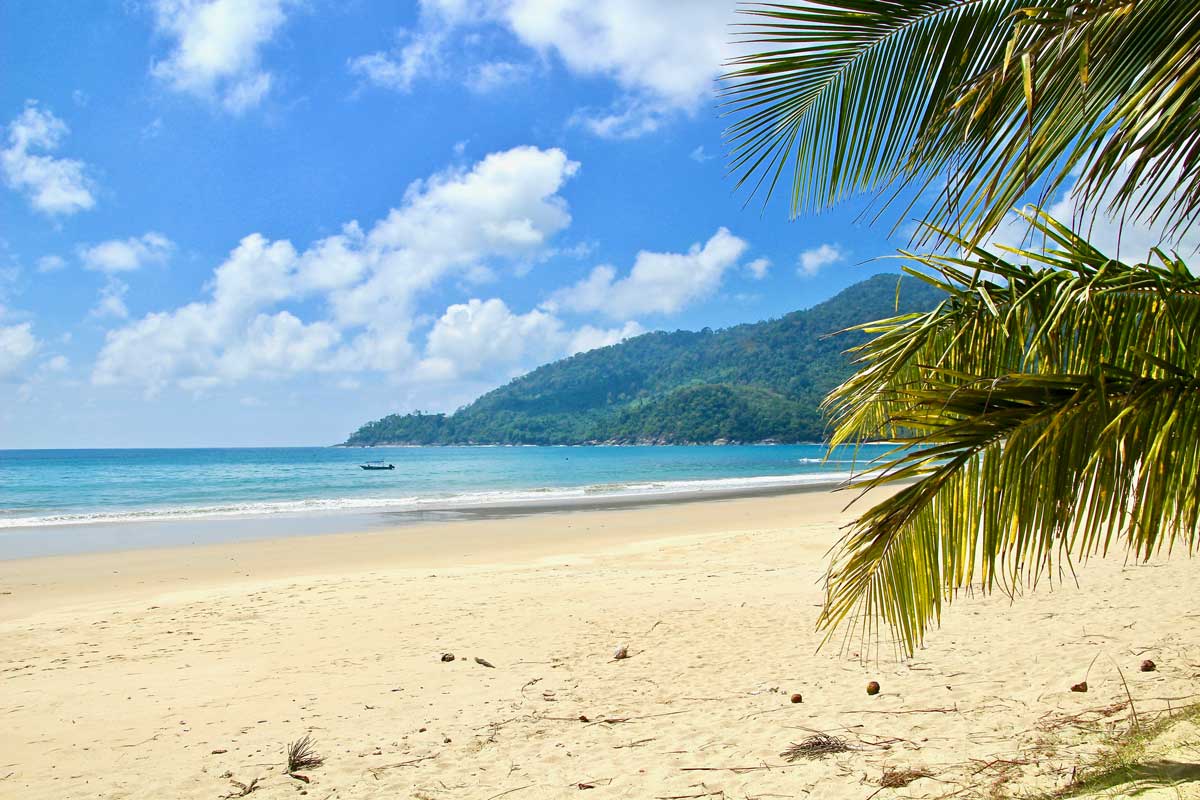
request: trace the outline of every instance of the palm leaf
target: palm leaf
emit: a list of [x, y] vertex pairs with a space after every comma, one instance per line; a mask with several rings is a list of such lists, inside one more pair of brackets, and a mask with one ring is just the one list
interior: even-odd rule
[[737, 118], [729, 127], [730, 169], [740, 186], [769, 197], [790, 167], [792, 215], [829, 206], [857, 192], [912, 186], [935, 195], [924, 215], [932, 232], [945, 229], [978, 242], [1036, 185], [1039, 198], [1049, 197], [1077, 172], [1080, 208], [1101, 195], [1109, 198], [1106, 212], [1157, 222], [1177, 233], [1197, 218], [1200, 192], [1200, 6], [1175, 0], [936, 0], [813, 0], [802, 6], [759, 4], [749, 6], [739, 39], [761, 51], [730, 61], [724, 94], [725, 112]]
[[1014, 251], [1014, 260], [959, 240], [964, 255], [907, 256], [920, 266], [907, 268], [947, 290], [947, 299], [935, 310], [862, 326], [876, 335], [855, 353], [861, 369], [825, 401], [836, 423], [834, 443], [890, 438], [905, 444], [872, 468], [864, 485], [869, 488], [899, 484], [903, 487], [865, 512], [839, 544], [827, 575], [827, 601], [819, 622], [828, 632], [848, 621], [847, 634], [875, 635], [881, 622], [894, 628], [898, 647], [911, 654], [956, 591], [977, 583], [985, 591], [1014, 588], [1056, 574], [1074, 561], [1117, 548], [1142, 559], [1178, 543], [1194, 549], [1200, 522], [1200, 283], [1179, 260], [1158, 252], [1158, 263], [1128, 265], [1110, 259], [1048, 216], [1026, 217], [1049, 244], [1044, 252]]

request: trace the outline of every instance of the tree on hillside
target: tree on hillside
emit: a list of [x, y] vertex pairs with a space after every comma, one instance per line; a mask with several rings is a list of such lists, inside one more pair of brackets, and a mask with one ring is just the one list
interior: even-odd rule
[[[883, 209], [903, 196], [925, 223], [915, 239], [932, 253], [901, 252], [909, 271], [944, 288], [949, 297], [934, 310], [859, 326], [875, 337], [856, 351], [858, 372], [826, 399], [838, 442], [885, 438], [920, 447], [899, 450], [872, 470], [869, 485], [906, 484], [860, 516], [831, 558], [820, 626], [870, 636], [889, 624], [901, 649], [911, 654], [957, 590], [975, 582], [1009, 591], [1116, 548], [1142, 559], [1173, 547], [1195, 549], [1200, 517], [1200, 282], [1166, 246], [1122, 260], [1086, 242], [1087, 231], [1112, 219], [1151, 228], [1168, 246], [1178, 242], [1200, 215], [1200, 4], [1170, 0], [811, 0], [802, 5], [749, 6], [740, 38], [758, 52], [732, 61], [726, 92], [731, 168], [746, 194], [767, 197], [787, 186], [793, 215], [828, 206], [858, 192], [876, 192]], [[1021, 249], [995, 244], [1000, 227], [1011, 227], [1016, 204], [1033, 200], [1018, 219], [1027, 237]], [[1057, 221], [1039, 210], [1065, 191], [1076, 209], [1071, 220]]]

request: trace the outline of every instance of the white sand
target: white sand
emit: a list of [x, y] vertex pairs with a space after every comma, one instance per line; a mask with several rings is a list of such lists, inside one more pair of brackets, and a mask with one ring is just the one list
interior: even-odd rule
[[[1045, 587], [1012, 603], [1005, 597], [962, 598], [913, 662], [864, 663], [833, 648], [816, 652], [820, 578], [845, 497], [810, 494], [459, 523], [399, 531], [0, 563], [0, 798], [218, 798], [259, 777], [255, 798], [590, 798], [857, 798], [871, 797], [885, 768], [926, 768], [936, 775], [875, 797], [1019, 796], [1064, 785], [1078, 760], [1101, 745], [1105, 725], [1125, 726], [1120, 665], [1141, 714], [1193, 701], [1200, 664], [1200, 564], [1183, 557], [1145, 567], [1097, 561], [1080, 570], [1081, 587]], [[311, 731], [325, 762], [302, 783], [282, 771], [283, 745]], [[816, 730], [844, 737], [854, 750], [790, 764], [779, 753]], [[1068, 692], [1090, 667], [1088, 694]], [[1170, 796], [1192, 796], [1196, 782], [1172, 789]], [[1141, 659], [1154, 658], [1158, 672], [1138, 672]], [[624, 643], [632, 657], [614, 662], [613, 650]], [[872, 678], [884, 688], [875, 698], [863, 690]]]

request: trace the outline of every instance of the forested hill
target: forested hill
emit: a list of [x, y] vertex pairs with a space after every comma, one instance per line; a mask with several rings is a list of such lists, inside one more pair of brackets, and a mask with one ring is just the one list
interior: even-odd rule
[[[845, 350], [865, 340], [862, 333], [827, 335], [859, 323], [895, 315], [898, 276], [885, 274], [857, 283], [822, 304], [777, 319], [719, 330], [654, 332], [544, 365], [486, 394], [453, 414], [392, 415], [364, 425], [349, 438], [346, 445], [425, 444], [514, 444], [780, 442], [824, 440], [827, 430], [818, 408], [823, 396], [852, 372]], [[931, 308], [943, 297], [937, 290], [910, 277], [901, 281], [898, 311], [904, 313]]]

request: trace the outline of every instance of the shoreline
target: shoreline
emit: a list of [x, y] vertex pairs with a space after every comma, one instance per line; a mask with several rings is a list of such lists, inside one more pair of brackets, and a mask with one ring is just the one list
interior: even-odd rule
[[[128, 518], [0, 527], [0, 562], [31, 558], [107, 552], [125, 552], [150, 548], [226, 543], [342, 533], [469, 520], [501, 519], [588, 511], [633, 509], [642, 507], [833, 491], [850, 487], [844, 474], [805, 473], [755, 478], [683, 482], [661, 482], [665, 488], [573, 495], [566, 492], [583, 491], [590, 487], [564, 487], [558, 496], [544, 500], [532, 491], [509, 500], [503, 498], [475, 503], [456, 503], [453, 499], [427, 501], [424, 506], [390, 509], [385, 506], [330, 510], [321, 509], [275, 513], [198, 514], [171, 518]], [[688, 488], [671, 488], [671, 484], [692, 483]], [[843, 495], [848, 502], [856, 495], [847, 489]]]

